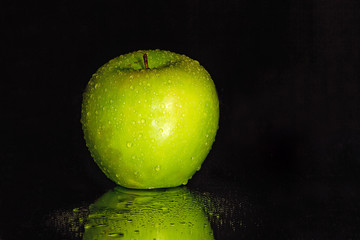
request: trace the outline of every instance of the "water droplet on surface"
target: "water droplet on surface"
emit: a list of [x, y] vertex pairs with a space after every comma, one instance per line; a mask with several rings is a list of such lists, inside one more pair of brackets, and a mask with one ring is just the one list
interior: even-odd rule
[[145, 119], [142, 119], [141, 122], [142, 123], [144, 124], [146, 121]]
[[188, 182], [188, 180], [186, 180], [182, 182], [182, 185], [186, 185]]
[[96, 83], [95, 85], [95, 89], [97, 89], [100, 85], [100, 83]]
[[132, 147], [132, 143], [130, 142], [128, 142], [127, 145], [128, 148]]
[[165, 108], [165, 106], [162, 102], [160, 105], [161, 108]]
[[155, 166], [155, 171], [158, 171], [156, 172], [160, 171], [161, 168], [160, 165], [156, 165], [158, 166]]
[[135, 88], [131, 85], [130, 88], [132, 90]]
[[163, 129], [161, 127], [159, 130], [160, 133], [163, 133]]

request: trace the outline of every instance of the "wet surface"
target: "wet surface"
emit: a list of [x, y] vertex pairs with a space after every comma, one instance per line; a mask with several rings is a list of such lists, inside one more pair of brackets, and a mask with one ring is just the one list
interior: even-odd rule
[[236, 239], [240, 236], [255, 239], [260, 236], [258, 231], [263, 227], [259, 209], [251, 203], [248, 196], [241, 195], [237, 189], [225, 186], [219, 186], [205, 191], [188, 187], [183, 187], [155, 190], [134, 190], [116, 187], [105, 193], [92, 203], [80, 205], [74, 208], [52, 210], [44, 215], [42, 224], [43, 228], [43, 233], [56, 239], [110, 239], [114, 238], [127, 239]]
[[200, 185], [197, 178], [187, 186], [175, 188], [155, 190], [132, 190], [112, 185], [107, 191], [94, 191], [86, 196], [84, 189], [72, 195], [62, 195], [66, 192], [55, 194], [55, 189], [43, 195], [33, 195], [29, 189], [19, 189], [6, 197], [6, 204], [2, 210], [3, 216], [7, 216], [8, 221], [4, 221], [0, 227], [1, 239], [18, 239], [22, 236], [35, 237], [39, 239], [219, 239], [358, 239], [360, 235], [358, 227], [360, 220], [359, 196], [357, 192], [357, 184], [344, 180], [326, 178], [328, 179], [305, 179], [297, 184], [297, 188], [282, 184], [275, 186], [270, 183], [254, 186], [242, 187], [234, 183], [209, 180], [207, 185]]

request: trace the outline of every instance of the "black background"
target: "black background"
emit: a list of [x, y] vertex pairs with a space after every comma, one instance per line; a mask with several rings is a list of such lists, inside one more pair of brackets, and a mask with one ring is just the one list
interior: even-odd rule
[[[265, 228], [259, 238], [264, 239], [271, 235], [296, 239], [303, 239], [328, 237], [336, 239], [360, 238], [357, 228], [360, 223], [360, 176], [360, 75], [360, 2], [353, 0], [302, 1], [298, 0], [283, 1], [245, 0], [212, 1], [198, 0], [176, 1], [65, 1], [3, 1], [1, 9], [1, 105], [2, 133], [0, 178], [2, 219], [0, 230], [0, 239], [19, 239], [27, 234], [41, 234], [33, 227], [44, 212], [59, 208], [73, 206], [84, 201], [91, 201], [114, 186], [100, 171], [92, 160], [84, 142], [80, 122], [82, 93], [91, 75], [103, 64], [115, 57], [138, 49], [162, 49], [184, 54], [199, 61], [210, 73], [216, 85], [220, 101], [220, 127], [213, 148], [200, 170], [188, 184], [200, 189], [215, 184], [231, 184], [249, 196], [264, 209]], [[251, 239], [256, 237], [249, 232], [246, 236]], [[301, 221], [308, 222], [302, 228]]]

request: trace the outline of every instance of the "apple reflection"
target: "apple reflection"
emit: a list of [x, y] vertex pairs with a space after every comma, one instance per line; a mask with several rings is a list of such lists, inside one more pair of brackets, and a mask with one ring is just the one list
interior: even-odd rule
[[214, 239], [213, 232], [207, 217], [200, 204], [192, 193], [185, 187], [155, 190], [134, 190], [121, 187], [117, 187], [105, 194], [93, 204], [89, 208], [89, 215], [85, 227], [83, 238], [87, 240], [94, 239], [112, 239], [116, 238], [127, 239], [137, 239], [164, 240], [169, 239], [173, 240], [180, 239], [189, 239], [193, 240], [198, 239], [205, 240], [210, 239]]

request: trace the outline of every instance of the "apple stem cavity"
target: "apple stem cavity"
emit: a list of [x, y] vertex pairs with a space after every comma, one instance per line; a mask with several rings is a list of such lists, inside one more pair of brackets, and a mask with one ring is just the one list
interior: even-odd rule
[[145, 52], [143, 56], [144, 61], [145, 69], [149, 69], [148, 62], [147, 54]]

